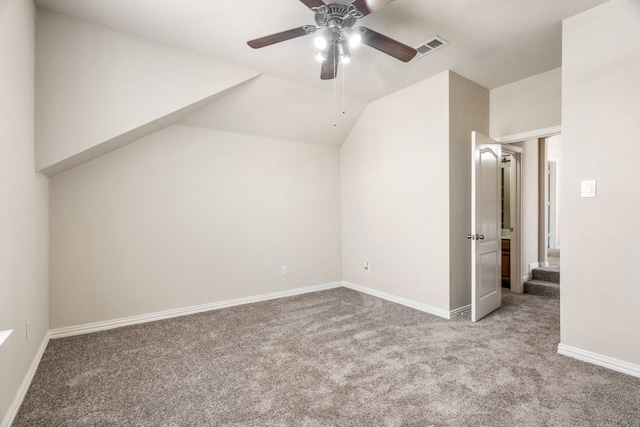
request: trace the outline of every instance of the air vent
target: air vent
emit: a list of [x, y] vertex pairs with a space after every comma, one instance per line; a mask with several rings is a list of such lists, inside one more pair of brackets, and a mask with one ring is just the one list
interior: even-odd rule
[[419, 45], [414, 48], [419, 52], [413, 59], [414, 61], [448, 44], [448, 42], [440, 37], [436, 36], [431, 39]]

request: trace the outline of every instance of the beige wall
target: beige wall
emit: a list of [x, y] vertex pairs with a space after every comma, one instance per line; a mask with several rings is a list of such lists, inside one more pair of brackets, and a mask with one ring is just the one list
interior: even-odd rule
[[503, 137], [543, 129], [560, 126], [561, 122], [561, 69], [559, 68], [543, 73], [503, 86], [490, 90], [490, 136], [494, 138]]
[[[0, 346], [0, 425], [8, 424], [8, 411], [24, 379], [49, 327], [48, 318], [48, 213], [48, 190], [47, 179], [34, 173], [34, 8], [32, 2], [21, 0], [3, 0], [0, 4], [0, 123], [0, 330], [13, 330], [13, 334]], [[26, 324], [31, 321], [31, 338], [26, 342]]]
[[[537, 131], [552, 129], [556, 132], [561, 129], [562, 120], [561, 107], [561, 85], [562, 69], [559, 68], [490, 90], [490, 133], [492, 138], [501, 138], [533, 133]], [[539, 194], [539, 147], [537, 138], [514, 144], [524, 148], [522, 171], [522, 271], [525, 276], [529, 271], [529, 264], [539, 262], [538, 245], [539, 237]]]
[[471, 131], [477, 131], [487, 136], [489, 129], [489, 91], [482, 87], [452, 72], [450, 78], [449, 130], [450, 134], [449, 153], [449, 162], [450, 268], [450, 310], [471, 304], [471, 242], [465, 237], [471, 230], [471, 161], [472, 157], [471, 140]]
[[[488, 133], [488, 91], [453, 72], [447, 71], [370, 104], [341, 149], [343, 280], [447, 311], [470, 304], [470, 245], [466, 237], [470, 224], [470, 138], [472, 129]], [[371, 273], [366, 273], [363, 267], [365, 262], [371, 262]]]
[[[337, 148], [256, 137], [207, 129], [175, 125], [51, 179], [51, 328], [57, 328], [125, 317], [338, 281], [341, 277], [339, 182], [339, 152]], [[281, 277], [281, 266], [287, 265], [288, 274]]]
[[[636, 0], [613, 0], [563, 22], [563, 91], [562, 202], [561, 223], [563, 232], [562, 255], [561, 343], [634, 364], [640, 364], [640, 281], [637, 270], [640, 257], [640, 184], [638, 162], [640, 155], [640, 119], [640, 3]], [[597, 198], [580, 198], [581, 180], [597, 179]]]
[[[341, 179], [343, 280], [445, 310], [449, 310], [449, 110], [449, 72], [447, 71], [378, 100], [370, 103], [341, 148]], [[363, 267], [365, 262], [371, 262], [371, 273], [365, 273]]]
[[[36, 99], [36, 162], [38, 170], [50, 168], [76, 155], [84, 154], [102, 144], [114, 149], [160, 128], [155, 126], [155, 121], [260, 74], [254, 71], [142, 39], [38, 8], [36, 32]], [[130, 132], [133, 133], [123, 140], [117, 138]], [[150, 130], [141, 133], [146, 125]]]

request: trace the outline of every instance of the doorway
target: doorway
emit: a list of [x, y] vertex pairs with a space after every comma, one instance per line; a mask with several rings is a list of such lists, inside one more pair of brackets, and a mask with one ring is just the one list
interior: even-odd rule
[[560, 206], [560, 196], [561, 156], [562, 136], [558, 134], [547, 138], [546, 156], [547, 168], [547, 198], [549, 205], [547, 211], [547, 221], [548, 237], [547, 242], [548, 257], [559, 256], [561, 235], [559, 220]]
[[475, 131], [472, 134], [471, 189], [471, 233], [467, 234], [467, 239], [472, 240], [471, 253], [471, 321], [477, 321], [501, 306], [502, 293], [501, 274], [509, 283], [509, 287], [512, 292], [522, 294], [524, 290], [521, 271], [522, 265], [521, 247], [522, 243], [522, 200], [521, 181], [522, 159], [524, 150], [519, 147], [505, 145]]
[[[511, 248], [511, 261], [517, 256], [520, 261], [520, 277], [514, 284], [512, 280], [511, 292], [523, 293], [525, 289], [525, 282], [532, 280], [532, 270], [539, 267], [546, 259], [546, 238], [539, 236], [542, 234], [546, 235], [546, 223], [540, 220], [546, 216], [541, 214], [547, 209], [539, 209], [543, 201], [539, 200], [540, 188], [544, 188], [547, 184], [539, 182], [540, 177], [546, 175], [539, 172], [542, 164], [546, 165], [547, 160], [546, 145], [541, 143], [561, 133], [560, 125], [555, 127], [542, 129], [494, 138], [508, 148], [519, 149], [520, 153], [517, 157], [520, 163], [519, 172], [521, 195], [518, 199], [518, 206], [520, 210], [518, 216], [519, 224], [514, 231], [519, 231], [520, 242], [517, 247], [520, 251], [519, 256], [512, 253], [517, 249]], [[560, 227], [557, 231], [558, 243], [560, 239]], [[544, 248], [544, 257], [540, 257], [542, 248]], [[560, 202], [558, 198], [558, 210]], [[558, 177], [560, 171], [558, 166]], [[526, 159], [524, 153], [527, 153]]]
[[502, 199], [501, 232], [502, 286], [514, 293], [524, 293], [522, 269], [522, 160], [523, 152], [522, 148], [508, 144], [502, 144]]

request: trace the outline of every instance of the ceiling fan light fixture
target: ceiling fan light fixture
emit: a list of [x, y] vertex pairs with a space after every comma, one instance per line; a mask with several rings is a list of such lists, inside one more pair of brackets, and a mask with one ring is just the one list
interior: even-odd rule
[[316, 36], [314, 39], [314, 45], [320, 50], [325, 50], [328, 46], [331, 34], [330, 29], [326, 27], [318, 31]]
[[[418, 54], [417, 48], [413, 48], [365, 27], [354, 27], [357, 20], [382, 8], [395, 0], [339, 0], [299, 0], [304, 4], [314, 13], [315, 25], [306, 25], [248, 41], [247, 44], [254, 50], [285, 41], [315, 33], [314, 44], [317, 48], [315, 57], [322, 62], [320, 78], [324, 80], [336, 79], [339, 62], [346, 63], [352, 58], [349, 49], [355, 48], [360, 44], [364, 44], [403, 62], [409, 62]], [[434, 50], [434, 46], [429, 45], [429, 49]]]
[[359, 46], [361, 43], [362, 37], [359, 32], [354, 32], [349, 38], [349, 44], [351, 48], [355, 48]]
[[327, 53], [323, 51], [319, 50], [320, 51], [317, 51], [315, 58], [320, 62], [326, 61], [328, 57]]
[[319, 34], [319, 35], [315, 37], [314, 41], [314, 45], [319, 49], [322, 50], [326, 49], [327, 45], [328, 45], [327, 40]]
[[338, 58], [339, 56], [340, 62], [345, 63], [345, 64], [349, 62], [351, 58], [351, 55], [349, 51], [348, 44], [346, 40], [343, 40], [337, 44]]
[[362, 39], [362, 37], [359, 31], [348, 28], [345, 28], [343, 31], [345, 39], [348, 41], [349, 47], [354, 48], [358, 47], [361, 43]]

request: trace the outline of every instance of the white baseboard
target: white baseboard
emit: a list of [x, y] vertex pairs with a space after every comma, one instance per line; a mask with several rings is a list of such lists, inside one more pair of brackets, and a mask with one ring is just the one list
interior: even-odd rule
[[449, 319], [451, 319], [458, 316], [462, 316], [467, 314], [471, 312], [471, 304], [450, 311], [450, 314]]
[[53, 339], [96, 332], [126, 326], [161, 320], [193, 314], [246, 304], [320, 291], [340, 287], [342, 286], [342, 282], [328, 283], [299, 288], [254, 296], [229, 300], [176, 309], [104, 321], [49, 330], [50, 337]]
[[348, 282], [343, 282], [343, 286], [350, 289], [367, 294], [415, 309], [421, 311], [447, 319], [451, 319], [452, 315], [451, 314], [452, 312], [431, 306], [405, 298], [397, 296], [373, 289], [363, 286]]
[[640, 378], [640, 365], [627, 362], [578, 348], [560, 343], [558, 346], [558, 353], [570, 357], [586, 362], [630, 375], [636, 377]]
[[54, 329], [47, 332], [13, 401], [2, 422], [1, 427], [9, 427], [15, 418], [31, 383], [44, 352], [50, 339], [59, 338], [90, 333], [131, 325], [166, 319], [229, 307], [298, 295], [341, 287], [345, 287], [360, 292], [374, 296], [443, 318], [448, 319], [467, 313], [472, 309], [470, 305], [458, 308], [451, 311], [444, 310], [411, 300], [348, 282], [332, 282], [328, 283], [310, 286], [266, 294], [176, 309], [124, 318]]
[[161, 320], [241, 305], [297, 295], [331, 289], [343, 286], [361, 292], [444, 318], [448, 319], [465, 314], [471, 310], [471, 305], [458, 308], [451, 311], [444, 310], [411, 300], [348, 282], [333, 282], [324, 284], [316, 285], [249, 297], [235, 299], [176, 309], [92, 323], [49, 330], [50, 339], [54, 339], [96, 332], [126, 326]]
[[15, 396], [4, 418], [0, 424], [3, 427], [9, 427], [13, 422], [23, 401], [30, 386], [39, 364], [49, 341], [50, 337], [49, 331], [47, 332], [44, 337], [40, 346]]
[[316, 285], [249, 297], [230, 300], [183, 308], [112, 320], [50, 330], [46, 334], [13, 401], [0, 425], [0, 427], [8, 427], [12, 424], [25, 397], [45, 350], [50, 339], [60, 338], [69, 336], [78, 335], [126, 326], [171, 318], [229, 307], [308, 293], [331, 289], [343, 286], [342, 282], [334, 282]]
[[531, 279], [531, 275], [529, 274], [522, 276], [523, 282], [524, 283]]

